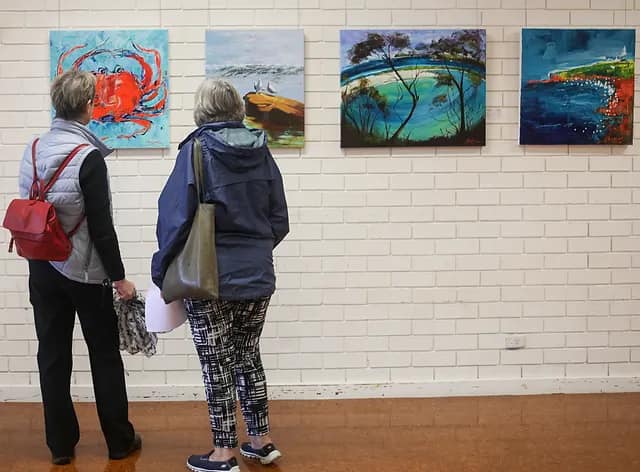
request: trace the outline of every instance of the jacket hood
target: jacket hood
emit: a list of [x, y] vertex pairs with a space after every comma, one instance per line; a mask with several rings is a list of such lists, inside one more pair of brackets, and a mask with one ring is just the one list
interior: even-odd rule
[[266, 133], [262, 130], [246, 128], [242, 122], [219, 122], [217, 123], [208, 123], [201, 126], [189, 135], [179, 146], [179, 149], [187, 142], [195, 138], [200, 139], [203, 152], [214, 155], [228, 168], [235, 171], [240, 171], [256, 167], [262, 164], [268, 153]]

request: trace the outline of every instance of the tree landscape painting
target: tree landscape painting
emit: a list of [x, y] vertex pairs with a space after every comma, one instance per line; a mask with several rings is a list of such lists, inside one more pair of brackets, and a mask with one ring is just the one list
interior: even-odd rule
[[486, 30], [467, 29], [457, 30], [341, 30], [341, 147], [406, 146], [477, 146], [485, 144], [486, 102], [485, 68], [486, 56]]
[[246, 115], [245, 124], [250, 127], [264, 129], [267, 134], [270, 146], [299, 148], [304, 146], [304, 37], [303, 30], [211, 30], [206, 32], [206, 76], [225, 79], [232, 83], [244, 98]]
[[634, 87], [635, 29], [524, 29], [522, 33], [522, 59], [520, 137], [520, 144], [632, 144]]
[[52, 79], [70, 69], [91, 72], [96, 78], [96, 88], [93, 115], [88, 127], [111, 148], [163, 148], [169, 146], [169, 113], [168, 34], [167, 30], [78, 30], [74, 31], [50, 31], [50, 74]]

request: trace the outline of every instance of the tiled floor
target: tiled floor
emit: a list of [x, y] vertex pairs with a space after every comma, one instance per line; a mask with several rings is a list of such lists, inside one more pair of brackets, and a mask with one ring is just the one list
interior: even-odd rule
[[[505, 397], [312, 401], [275, 401], [271, 403], [273, 436], [284, 455], [278, 466], [267, 468], [272, 471], [293, 472], [339, 471], [344, 472], [446, 472], [491, 471], [579, 472], [640, 471], [640, 394], [602, 394]], [[0, 403], [0, 472], [157, 472], [186, 470], [184, 463], [189, 454], [208, 451], [211, 443], [205, 404], [188, 402], [131, 403], [131, 419], [144, 438], [143, 450], [129, 460], [108, 462], [93, 404], [77, 404], [82, 433], [74, 464], [63, 467], [51, 466], [44, 441], [40, 404]], [[264, 470], [262, 466], [240, 460], [241, 471]]]

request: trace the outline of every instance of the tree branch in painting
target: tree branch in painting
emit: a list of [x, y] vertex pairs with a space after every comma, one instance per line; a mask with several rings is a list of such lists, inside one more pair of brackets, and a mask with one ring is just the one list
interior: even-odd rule
[[416, 82], [417, 75], [408, 83], [396, 67], [396, 57], [402, 51], [410, 50], [411, 42], [408, 34], [397, 32], [388, 34], [370, 33], [369, 32], [366, 39], [355, 44], [349, 51], [349, 59], [352, 64], [358, 64], [372, 57], [377, 57], [390, 67], [396, 77], [411, 97], [412, 103], [410, 110], [399, 126], [394, 132], [389, 139], [390, 143], [394, 143], [413, 115], [418, 104], [420, 98], [417, 92]]
[[349, 88], [342, 92], [342, 101], [345, 114], [359, 135], [365, 139], [370, 136], [374, 136], [374, 129], [376, 121], [380, 117], [386, 118], [388, 114], [387, 99], [380, 94], [376, 88], [371, 86], [369, 82], [366, 78], [361, 78], [355, 87]]
[[456, 127], [458, 136], [463, 139], [468, 131], [468, 123], [465, 115], [466, 111], [466, 102], [465, 77], [468, 76], [473, 86], [477, 87], [481, 84], [482, 78], [476, 74], [469, 73], [467, 69], [460, 67], [454, 67], [452, 63], [460, 63], [484, 66], [485, 58], [483, 38], [478, 30], [462, 30], [453, 32], [449, 37], [440, 38], [421, 48], [431, 57], [443, 61], [445, 71], [438, 75], [437, 87], [455, 87], [458, 93], [459, 122]]

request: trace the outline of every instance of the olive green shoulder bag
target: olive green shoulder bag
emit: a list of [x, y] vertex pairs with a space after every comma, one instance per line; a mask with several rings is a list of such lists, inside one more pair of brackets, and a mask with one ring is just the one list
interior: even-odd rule
[[205, 299], [217, 299], [219, 292], [219, 287], [215, 241], [215, 204], [204, 202], [203, 193], [204, 180], [203, 175], [203, 160], [201, 144], [199, 140], [195, 138], [192, 155], [196, 186], [198, 197], [198, 204], [190, 231], [184, 247], [168, 267], [162, 286], [162, 297], [167, 304], [175, 300], [188, 298]]

